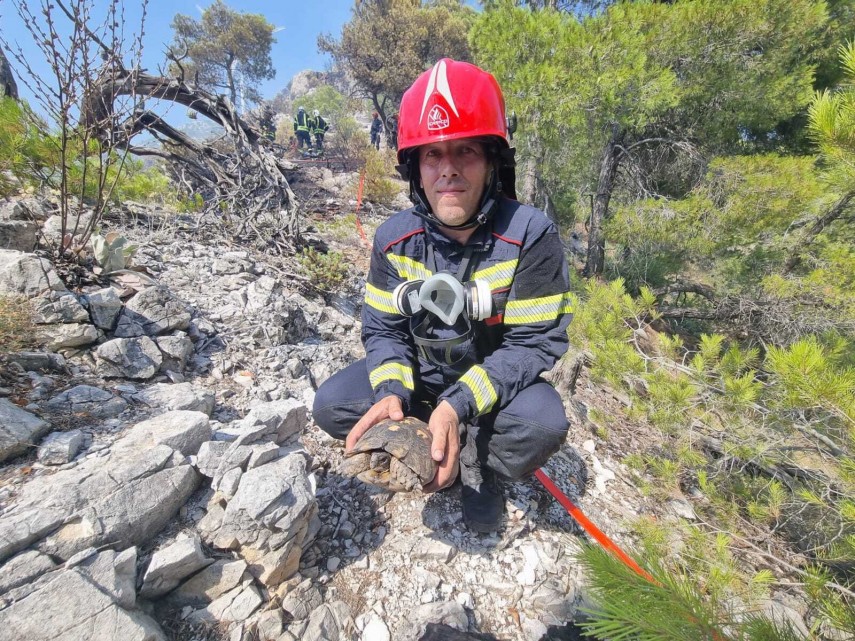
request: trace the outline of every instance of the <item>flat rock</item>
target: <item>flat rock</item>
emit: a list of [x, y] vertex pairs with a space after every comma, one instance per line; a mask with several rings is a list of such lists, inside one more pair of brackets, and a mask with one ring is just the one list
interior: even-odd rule
[[97, 418], [110, 418], [120, 415], [127, 407], [127, 401], [107, 390], [88, 385], [79, 385], [62, 392], [48, 400], [45, 406], [49, 411], [71, 414], [79, 414], [84, 413]]
[[215, 561], [205, 557], [201, 547], [201, 541], [196, 533], [185, 539], [176, 541], [164, 548], [154, 552], [144, 576], [140, 595], [150, 599], [159, 597], [169, 592], [179, 585], [182, 580]]
[[125, 641], [167, 641], [156, 622], [142, 612], [124, 610], [90, 581], [75, 570], [69, 570], [60, 573], [56, 578], [25, 598], [0, 611], [0, 630], [5, 638], [32, 641], [92, 641], [98, 639], [113, 639]]
[[50, 430], [50, 425], [40, 418], [5, 399], [0, 399], [0, 462], [24, 453], [35, 446], [40, 438]]
[[32, 300], [34, 314], [33, 321], [38, 324], [89, 323], [89, 314], [74, 294], [67, 291], [50, 291]]
[[170, 604], [176, 607], [204, 607], [241, 583], [247, 568], [246, 562], [242, 560], [231, 561], [222, 559], [216, 561], [192, 576], [168, 594], [167, 599]]
[[118, 377], [142, 380], [150, 378], [158, 372], [162, 363], [162, 355], [155, 342], [145, 335], [137, 338], [118, 338], [105, 342], [98, 347], [95, 354], [98, 364], [98, 373], [105, 377]]
[[215, 404], [214, 394], [210, 391], [185, 382], [176, 384], [164, 383], [159, 383], [152, 385], [133, 395], [133, 400], [151, 407], [166, 410], [189, 410], [203, 412], [209, 416], [212, 414]]
[[31, 254], [5, 249], [0, 249], [0, 293], [19, 294], [32, 298], [46, 292], [53, 291], [66, 291], [66, 287], [62, 282], [50, 262]]
[[56, 351], [61, 349], [79, 347], [97, 342], [102, 334], [94, 325], [74, 323], [70, 324], [56, 324], [39, 326], [38, 334], [43, 339], [48, 350]]
[[144, 544], [160, 531], [175, 516], [198, 485], [199, 477], [193, 468], [188, 465], [165, 469], [144, 478], [122, 485], [117, 491], [94, 502], [88, 507], [78, 512], [73, 518], [40, 544], [39, 548], [53, 556], [65, 559], [87, 547], [111, 544], [121, 548]]
[[37, 456], [39, 461], [46, 465], [62, 465], [72, 460], [80, 450], [84, 442], [84, 435], [81, 430], [77, 429], [66, 432], [54, 432], [50, 434], [44, 439], [39, 447]]
[[183, 303], [179, 300], [164, 286], [157, 286], [144, 289], [127, 302], [119, 317], [114, 334], [118, 337], [123, 338], [146, 336], [157, 336], [178, 329], [184, 330], [188, 328], [190, 321], [190, 314]]
[[119, 552], [110, 549], [99, 552], [93, 548], [89, 548], [93, 553], [86, 556], [74, 565], [81, 574], [85, 576], [120, 605], [127, 609], [134, 608], [136, 601], [136, 577], [137, 551], [135, 546]]
[[175, 410], [166, 412], [150, 419], [135, 424], [114, 448], [117, 453], [131, 453], [135, 450], [144, 451], [158, 445], [165, 445], [186, 456], [194, 455], [198, 452], [203, 443], [208, 442], [212, 433], [208, 415], [202, 412], [186, 410]]
[[46, 555], [34, 550], [30, 550], [19, 554], [13, 557], [0, 567], [0, 596], [8, 591], [30, 582], [37, 577], [57, 567], [56, 563]]

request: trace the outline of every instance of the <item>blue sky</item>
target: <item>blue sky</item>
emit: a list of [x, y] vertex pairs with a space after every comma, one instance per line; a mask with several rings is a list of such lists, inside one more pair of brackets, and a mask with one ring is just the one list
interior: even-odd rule
[[[262, 14], [278, 29], [272, 51], [273, 66], [277, 70], [275, 79], [263, 82], [260, 89], [263, 96], [269, 99], [285, 87], [294, 74], [305, 69], [324, 70], [331, 60], [317, 52], [317, 36], [322, 33], [330, 33], [337, 37], [342, 26], [351, 19], [352, 0], [327, 0], [301, 1], [287, 0], [276, 2], [261, 0], [225, 0], [229, 7], [239, 12]], [[180, 13], [199, 19], [203, 9], [213, 3], [209, 1], [177, 0], [149, 0], [145, 29], [143, 65], [154, 73], [162, 59], [165, 48], [172, 40], [171, 22], [175, 14]], [[17, 43], [23, 48], [29, 61], [40, 71], [47, 72], [47, 66], [19, 18], [12, 0], [0, 0], [0, 35], [12, 44]], [[125, 0], [125, 23], [128, 29], [138, 30], [141, 3], [137, 0]], [[19, 71], [16, 61], [6, 53], [18, 79]], [[96, 10], [107, 6], [106, 0], [94, 0]], [[19, 80], [19, 90], [25, 98], [29, 98], [27, 90]], [[39, 0], [30, 0], [34, 10], [38, 10]]]

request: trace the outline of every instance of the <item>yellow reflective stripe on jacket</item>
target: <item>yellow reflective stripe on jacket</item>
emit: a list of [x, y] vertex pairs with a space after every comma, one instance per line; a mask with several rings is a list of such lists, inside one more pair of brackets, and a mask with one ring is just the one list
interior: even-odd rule
[[414, 381], [412, 367], [398, 363], [386, 363], [376, 368], [370, 372], [369, 377], [371, 386], [376, 389], [380, 384], [386, 381], [396, 381], [401, 383], [405, 389], [414, 390]]
[[519, 261], [515, 258], [514, 260], [506, 261], [475, 272], [472, 276], [472, 280], [483, 280], [488, 282], [491, 290], [494, 290], [510, 286], [512, 282]]
[[466, 385], [470, 390], [474, 396], [478, 415], [484, 414], [490, 411], [497, 400], [498, 396], [485, 370], [479, 366], [473, 366], [460, 378], [460, 382]]
[[399, 276], [406, 280], [426, 279], [433, 274], [424, 264], [414, 260], [411, 258], [389, 253], [387, 257], [396, 270]]
[[509, 325], [534, 323], [555, 320], [561, 315], [572, 311], [574, 307], [574, 298], [570, 292], [539, 298], [519, 300], [508, 300], [504, 315], [504, 324]]
[[391, 314], [399, 314], [394, 302], [392, 293], [384, 291], [367, 282], [366, 287], [365, 303], [369, 306], [383, 312]]

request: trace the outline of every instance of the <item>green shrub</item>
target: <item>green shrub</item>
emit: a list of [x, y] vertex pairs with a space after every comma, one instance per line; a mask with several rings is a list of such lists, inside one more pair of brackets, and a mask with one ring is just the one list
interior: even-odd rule
[[316, 290], [325, 293], [331, 293], [337, 291], [346, 279], [348, 270], [345, 257], [341, 252], [331, 251], [325, 254], [310, 247], [299, 254], [298, 261], [311, 286]]
[[46, 132], [47, 126], [40, 122], [25, 104], [20, 104], [8, 97], [0, 97], [0, 198], [13, 194], [17, 182], [33, 185], [44, 181], [56, 171], [55, 148]]
[[386, 149], [378, 151], [369, 145], [364, 151], [363, 162], [364, 183], [363, 188], [363, 200], [370, 202], [386, 205], [390, 205], [401, 192], [401, 184], [392, 177], [396, 175], [394, 152]]
[[127, 159], [122, 168], [121, 174], [113, 193], [113, 200], [119, 202], [132, 201], [162, 205], [172, 205], [177, 201], [175, 188], [169, 176], [157, 165], [145, 167], [141, 161]]

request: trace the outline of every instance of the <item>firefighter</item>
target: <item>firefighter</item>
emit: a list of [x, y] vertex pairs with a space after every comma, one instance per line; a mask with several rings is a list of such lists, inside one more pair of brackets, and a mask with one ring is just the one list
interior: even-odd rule
[[318, 150], [323, 150], [323, 143], [325, 134], [329, 128], [328, 124], [320, 114], [318, 109], [313, 110], [312, 127], [312, 132], [315, 138], [315, 145]]
[[377, 111], [372, 112], [373, 119], [370, 127], [371, 145], [375, 147], [378, 151], [380, 147], [380, 139], [383, 126], [382, 127], [382, 122]]
[[568, 424], [559, 393], [540, 376], [554, 365], [568, 347], [567, 327], [571, 319], [568, 269], [558, 231], [542, 211], [515, 201], [514, 153], [510, 145], [503, 96], [493, 76], [471, 64], [444, 59], [418, 78], [404, 95], [399, 112], [399, 170], [409, 185], [413, 207], [395, 214], [377, 228], [362, 311], [362, 338], [367, 356], [330, 377], [317, 391], [313, 409], [316, 424], [351, 449], [369, 427], [384, 419], [412, 415], [427, 421], [432, 435], [431, 451], [439, 470], [423, 491], [430, 492], [448, 488], [460, 474], [463, 520], [472, 531], [493, 532], [501, 526], [504, 508], [501, 480], [522, 478], [543, 465], [565, 440]]
[[299, 106], [298, 111], [293, 121], [294, 132], [297, 138], [298, 144], [298, 149], [302, 149], [305, 142], [307, 149], [311, 150], [312, 146], [310, 134], [310, 119], [303, 106]]

